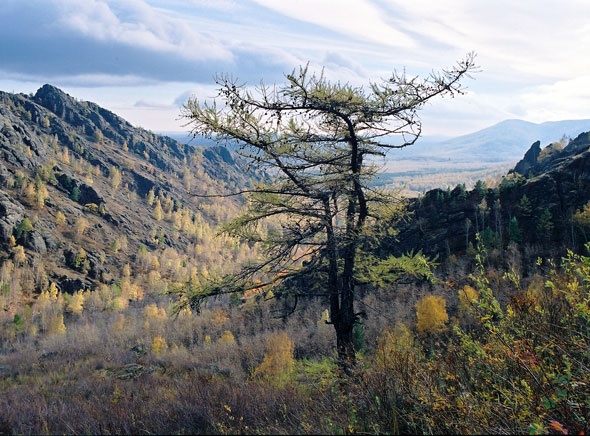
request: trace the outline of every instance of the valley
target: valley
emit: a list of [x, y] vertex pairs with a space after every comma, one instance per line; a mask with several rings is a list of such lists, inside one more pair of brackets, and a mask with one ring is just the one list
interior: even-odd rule
[[[589, 338], [590, 242], [590, 127], [585, 120], [535, 124], [511, 120], [464, 137], [424, 143], [391, 152], [373, 186], [403, 191], [395, 199], [406, 213], [378, 223], [363, 242], [365, 268], [355, 277], [358, 320], [352, 332], [359, 365], [346, 375], [338, 361], [328, 298], [314, 296], [315, 276], [289, 283], [291, 290], [262, 283], [251, 289], [223, 292], [196, 305], [187, 304], [187, 291], [197, 294], [227, 274], [262, 258], [265, 244], [229, 236], [222, 226], [243, 211], [249, 200], [235, 192], [248, 190], [269, 178], [232, 149], [204, 140], [180, 141], [139, 128], [94, 103], [82, 101], [48, 84], [32, 95], [0, 93], [0, 433], [13, 434], [303, 434], [480, 433], [585, 434], [590, 420]], [[256, 229], [264, 235], [282, 234], [286, 227], [273, 221]], [[384, 260], [375, 278], [369, 265], [374, 259]]]

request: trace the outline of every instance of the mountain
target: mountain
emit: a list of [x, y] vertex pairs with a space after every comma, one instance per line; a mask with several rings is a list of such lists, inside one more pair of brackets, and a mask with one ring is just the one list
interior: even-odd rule
[[187, 145], [133, 126], [118, 116], [93, 103], [80, 101], [49, 85], [45, 85], [33, 95], [0, 93], [0, 265], [9, 260], [37, 268], [39, 290], [51, 281], [64, 291], [72, 292], [81, 288], [95, 288], [101, 283], [110, 284], [119, 279], [121, 269], [130, 262], [137, 266], [140, 256], [156, 258], [166, 252], [165, 258], [177, 256], [187, 270], [194, 267], [185, 259], [187, 252], [198, 258], [200, 271], [219, 264], [221, 248], [209, 243], [218, 222], [232, 213], [238, 206], [238, 200], [213, 198], [205, 195], [233, 192], [259, 177], [247, 169], [240, 160], [222, 146], [202, 147]]
[[[167, 285], [190, 281], [212, 269], [227, 268], [251, 255], [251, 247], [213, 237], [217, 225], [235, 213], [240, 204], [238, 197], [221, 198], [218, 194], [232, 193], [263, 177], [251, 171], [238, 157], [225, 148], [211, 144], [184, 144], [168, 136], [162, 136], [133, 126], [115, 114], [93, 103], [81, 101], [48, 84], [32, 95], [0, 93], [0, 260], [3, 269], [10, 262], [28, 267], [36, 290], [45, 289], [50, 281], [66, 292], [120, 283], [125, 267], [139, 268], [143, 279], [165, 281]], [[509, 242], [508, 229], [512, 218], [517, 217], [525, 241], [535, 245], [544, 242], [538, 237], [539, 219], [547, 209], [553, 226], [548, 240], [573, 239], [571, 217], [590, 200], [587, 135], [580, 135], [561, 150], [559, 143], [543, 148], [536, 142], [497, 189], [479, 187], [471, 191], [462, 186], [452, 189], [435, 189], [409, 202], [414, 218], [400, 227], [399, 241], [391, 250], [399, 252], [420, 249], [431, 255], [465, 251], [473, 243], [476, 231], [491, 231], [501, 246]], [[467, 161], [468, 138], [475, 142], [473, 156], [484, 152], [485, 144], [514, 142], [525, 135], [528, 143], [533, 133], [539, 137], [567, 135], [585, 122], [571, 121], [538, 125], [512, 120], [445, 144]], [[526, 195], [531, 205], [529, 215], [523, 214], [518, 202]], [[440, 155], [451, 150], [437, 150]]]
[[[529, 145], [536, 141], [547, 144], [553, 141], [559, 141], [563, 138], [573, 138], [581, 132], [590, 130], [590, 119], [574, 120], [551, 121], [538, 124], [516, 119], [501, 121], [494, 125], [472, 133], [452, 138], [436, 137], [421, 137], [414, 145], [389, 155], [392, 164], [401, 160], [420, 161], [427, 160], [437, 162], [447, 162], [451, 160], [456, 163], [513, 163], [520, 159]], [[168, 136], [184, 144], [211, 146], [215, 145], [215, 141], [202, 137], [195, 138], [187, 132], [161, 132], [162, 135]]]
[[457, 162], [508, 162], [513, 163], [520, 159], [529, 145], [536, 141], [547, 144], [553, 141], [558, 141], [563, 137], [571, 138], [577, 136], [580, 132], [590, 130], [590, 120], [569, 120], [545, 122], [538, 124], [521, 120], [506, 120], [479, 131], [443, 141], [430, 141], [418, 142], [414, 147], [408, 147], [400, 157], [402, 159], [407, 159], [419, 156], [435, 160], [445, 161], [451, 158]]

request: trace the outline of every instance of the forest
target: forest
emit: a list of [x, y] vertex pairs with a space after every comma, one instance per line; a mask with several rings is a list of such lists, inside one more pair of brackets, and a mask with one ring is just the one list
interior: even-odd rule
[[[586, 434], [590, 417], [590, 219], [588, 133], [564, 145], [532, 149], [514, 172], [498, 180], [477, 181], [472, 191], [462, 186], [431, 191], [413, 201], [374, 195], [370, 201], [394, 204], [375, 219], [369, 215], [355, 251], [354, 300], [349, 346], [339, 347], [334, 298], [319, 285], [330, 275], [322, 250], [306, 253], [294, 267], [293, 257], [256, 277], [239, 275], [279, 244], [289, 244], [306, 221], [293, 226], [283, 216], [259, 222], [255, 229], [237, 226], [247, 214], [283, 211], [284, 203], [259, 188], [272, 182], [265, 173], [247, 166], [247, 156], [218, 147], [186, 146], [132, 126], [112, 113], [46, 85], [33, 96], [0, 93], [0, 246], [0, 433], [13, 434], [436, 434]], [[324, 169], [330, 158], [282, 145], [282, 153], [293, 153], [290, 160], [310, 158]], [[338, 174], [354, 184], [370, 173], [350, 179], [334, 166], [324, 173], [335, 178], [321, 187], [342, 188]], [[345, 89], [345, 108], [358, 103], [356, 90]], [[231, 193], [259, 189], [249, 202]], [[341, 99], [343, 89], [320, 87], [325, 94]], [[290, 82], [306, 90], [304, 75]], [[228, 274], [244, 281], [223, 282]], [[350, 201], [352, 188], [339, 201]], [[284, 182], [282, 193], [295, 191]], [[321, 232], [312, 237], [321, 247]]]

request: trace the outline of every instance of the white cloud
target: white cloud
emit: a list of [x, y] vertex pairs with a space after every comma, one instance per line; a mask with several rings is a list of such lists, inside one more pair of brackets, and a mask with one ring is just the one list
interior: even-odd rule
[[367, 0], [340, 0], [336, 2], [329, 0], [284, 0], [280, 1], [270, 0], [253, 0], [259, 4], [294, 19], [314, 24], [340, 33], [347, 36], [386, 46], [410, 48], [417, 46], [411, 37], [399, 31], [388, 23], [384, 18], [383, 12], [378, 6]]
[[561, 80], [551, 84], [537, 86], [523, 91], [519, 98], [523, 107], [526, 108], [526, 118], [532, 121], [541, 122], [550, 120], [590, 118], [590, 75], [586, 75], [566, 80]]
[[59, 4], [62, 14], [55, 26], [79, 32], [80, 35], [105, 42], [110, 42], [157, 51], [173, 53], [178, 56], [184, 57], [213, 60], [232, 60], [232, 53], [213, 36], [190, 27], [186, 21], [164, 13], [139, 0], [111, 1], [105, 0], [90, 0], [83, 2], [76, 0], [60, 0]]
[[[562, 78], [587, 71], [590, 65], [588, 57], [580, 55], [590, 50], [590, 38], [587, 18], [590, 14], [590, 2], [577, 0], [540, 0], [533, 3], [509, 0], [483, 0], [475, 2], [464, 0], [451, 0], [443, 2], [436, 2], [425, 0], [415, 0], [409, 3], [405, 11], [408, 17], [408, 26], [421, 36], [426, 47], [434, 47], [436, 42], [461, 50], [474, 50], [480, 53], [485, 69], [494, 73], [507, 75], [516, 74], [523, 75], [532, 79], [542, 77]], [[402, 5], [400, 0], [394, 1]]]

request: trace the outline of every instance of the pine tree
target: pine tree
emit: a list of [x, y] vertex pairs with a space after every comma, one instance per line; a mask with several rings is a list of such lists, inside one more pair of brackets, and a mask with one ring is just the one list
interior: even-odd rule
[[[205, 135], [215, 140], [238, 142], [238, 154], [270, 175], [269, 180], [250, 191], [247, 211], [222, 229], [227, 235], [265, 244], [268, 248], [259, 264], [250, 263], [237, 274], [222, 278], [220, 282], [213, 282], [182, 300], [197, 307], [206, 297], [260, 287], [256, 281], [261, 276], [267, 280], [267, 285], [298, 291], [297, 287], [287, 285], [288, 281], [306, 280], [314, 285], [304, 290], [330, 300], [330, 318], [336, 333], [336, 347], [341, 365], [346, 370], [355, 363], [354, 330], [359, 315], [355, 309], [356, 279], [361, 242], [368, 228], [383, 218], [389, 204], [393, 203], [392, 194], [373, 189], [378, 170], [371, 162], [377, 157], [414, 144], [422, 131], [417, 112], [434, 97], [461, 94], [460, 82], [475, 69], [474, 56], [469, 55], [454, 67], [421, 79], [393, 71], [390, 78], [364, 88], [341, 83], [330, 83], [324, 76], [311, 73], [307, 65], [286, 75], [286, 84], [279, 86], [259, 85], [254, 91], [229, 76], [218, 76], [219, 101], [204, 104], [192, 98], [185, 107], [185, 116], [190, 120], [194, 134]], [[281, 231], [258, 232], [268, 218], [281, 219]]]

